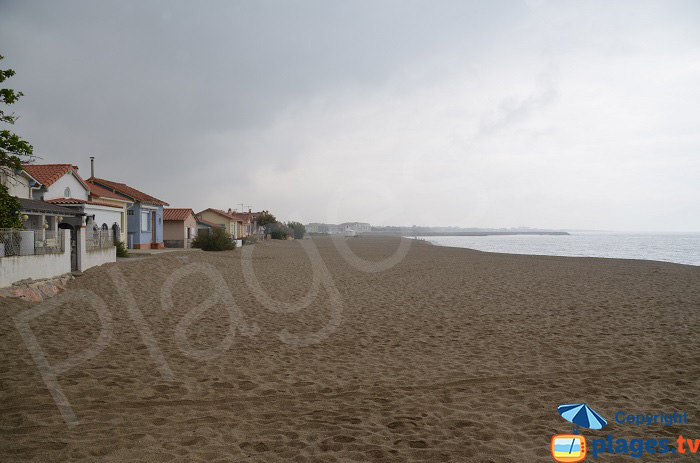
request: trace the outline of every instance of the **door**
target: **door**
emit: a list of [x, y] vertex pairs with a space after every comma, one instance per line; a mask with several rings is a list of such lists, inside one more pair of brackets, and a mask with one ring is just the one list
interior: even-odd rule
[[154, 210], [151, 214], [152, 227], [152, 243], [156, 243], [156, 213]]
[[78, 271], [78, 258], [77, 254], [78, 250], [77, 235], [77, 230], [71, 225], [64, 222], [59, 224], [57, 228], [64, 230], [64, 233], [70, 232], [70, 249], [71, 267], [71, 271]]
[[70, 228], [70, 242], [71, 264], [71, 271], [78, 271], [77, 246], [77, 230], [74, 228]]

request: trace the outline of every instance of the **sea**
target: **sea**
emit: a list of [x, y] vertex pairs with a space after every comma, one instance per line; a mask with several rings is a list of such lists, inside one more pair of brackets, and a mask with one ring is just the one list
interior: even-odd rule
[[473, 249], [481, 251], [501, 253], [539, 255], [582, 257], [594, 257], [628, 259], [638, 259], [669, 262], [689, 265], [700, 266], [700, 233], [663, 233], [585, 232], [569, 232], [571, 235], [504, 235], [482, 236], [430, 236], [418, 237], [437, 245]]

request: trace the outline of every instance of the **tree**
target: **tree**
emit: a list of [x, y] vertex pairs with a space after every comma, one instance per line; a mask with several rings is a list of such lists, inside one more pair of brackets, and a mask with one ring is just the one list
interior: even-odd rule
[[23, 230], [24, 226], [19, 216], [20, 209], [20, 205], [16, 197], [9, 195], [7, 187], [4, 185], [0, 184], [0, 229], [5, 228], [19, 228]]
[[288, 222], [288, 227], [292, 229], [294, 238], [297, 239], [303, 239], [304, 236], [306, 232], [305, 226], [301, 223], [292, 221], [293, 222]]
[[273, 224], [278, 222], [277, 221], [276, 217], [267, 211], [263, 211], [262, 215], [258, 218], [257, 223], [260, 226], [265, 226], [269, 224]]
[[[0, 130], [0, 169], [7, 169], [14, 171], [22, 168], [22, 163], [31, 161], [33, 157], [33, 146], [8, 130]], [[19, 217], [20, 205], [16, 197], [10, 195], [6, 186], [0, 184], [0, 228], [24, 228], [22, 222]], [[23, 94], [10, 89], [2, 88], [0, 92], [0, 102], [6, 105], [14, 104]], [[12, 125], [19, 118], [13, 113], [8, 113], [0, 107], [0, 122]], [[0, 83], [15, 75], [14, 71], [10, 69], [4, 70], [0, 69]], [[0, 60], [5, 58], [0, 54]], [[12, 178], [11, 171], [8, 177]]]
[[[33, 148], [31, 144], [9, 130], [0, 130], [0, 167], [7, 167], [13, 170], [21, 169], [23, 163], [28, 163], [34, 159]], [[0, 102], [9, 106], [16, 102], [23, 96], [23, 92], [16, 92], [11, 89], [4, 88], [0, 90]], [[13, 113], [9, 113], [0, 107], [0, 122], [13, 125], [19, 117]], [[4, 70], [0, 69], [0, 84], [15, 75], [15, 71], [11, 69]], [[5, 58], [0, 54], [0, 60]]]

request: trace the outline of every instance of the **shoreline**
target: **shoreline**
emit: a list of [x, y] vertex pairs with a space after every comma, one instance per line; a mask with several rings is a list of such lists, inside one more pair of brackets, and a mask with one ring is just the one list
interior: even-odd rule
[[[610, 256], [572, 255], [536, 253], [527, 252], [519, 253], [511, 250], [505, 251], [477, 249], [477, 248], [445, 244], [430, 240], [431, 236], [426, 236], [423, 241], [429, 242], [430, 244], [441, 247], [446, 247], [458, 249], [468, 249], [473, 251], [497, 254], [505, 254], [515, 256], [563, 257], [579, 259], [583, 258], [590, 259], [606, 259], [617, 260], [644, 261], [658, 263], [663, 263], [681, 265], [693, 267], [700, 267], [700, 263], [690, 263], [667, 260], [662, 260], [637, 257], [622, 257]], [[414, 237], [404, 236], [404, 238], [421, 240], [422, 236], [418, 236]], [[458, 237], [455, 235], [445, 235], [445, 237], [449, 237], [453, 236]]]

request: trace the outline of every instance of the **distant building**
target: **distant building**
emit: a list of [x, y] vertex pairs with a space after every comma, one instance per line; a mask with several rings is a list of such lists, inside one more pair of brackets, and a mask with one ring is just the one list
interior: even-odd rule
[[308, 233], [335, 234], [344, 234], [351, 231], [357, 234], [359, 234], [371, 231], [371, 226], [369, 223], [353, 222], [346, 222], [348, 223], [336, 224], [314, 223], [310, 223], [305, 226]]
[[354, 222], [349, 223], [344, 223], [340, 226], [344, 227], [344, 231], [353, 231], [359, 234], [360, 233], [371, 232], [371, 225], [368, 223]]

